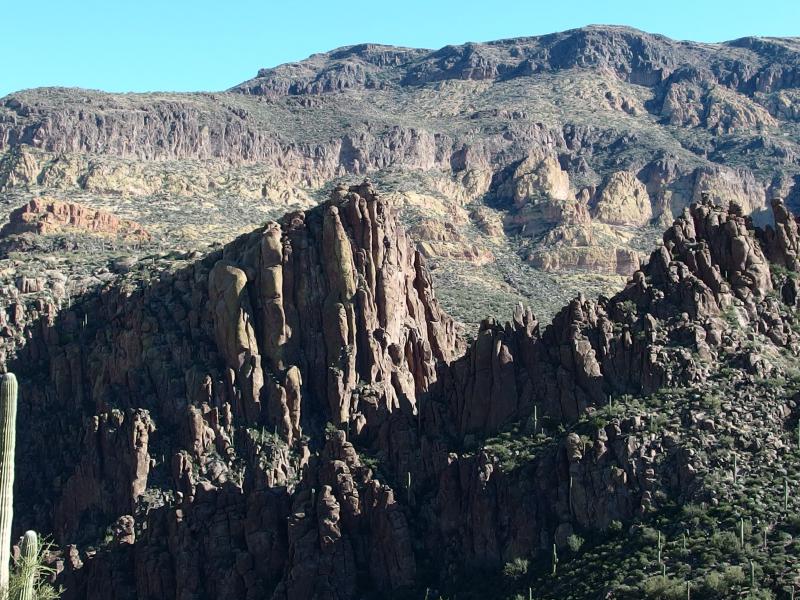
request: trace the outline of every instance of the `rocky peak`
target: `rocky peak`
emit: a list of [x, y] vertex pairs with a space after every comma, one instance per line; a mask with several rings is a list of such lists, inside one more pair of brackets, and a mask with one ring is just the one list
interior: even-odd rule
[[798, 242], [800, 238], [799, 226], [797, 217], [793, 215], [780, 199], [776, 198], [771, 201], [774, 224], [766, 227], [761, 233], [761, 238], [765, 253], [771, 262], [784, 266], [791, 271], [798, 271], [800, 267], [798, 260], [800, 249]]
[[[236, 429], [269, 430], [287, 448], [297, 448], [304, 433], [318, 432], [326, 421], [348, 427], [363, 435], [378, 435], [371, 428], [378, 415], [416, 414], [419, 396], [436, 380], [436, 362], [451, 360], [460, 350], [454, 322], [438, 306], [422, 256], [415, 250], [384, 199], [368, 184], [335, 189], [330, 200], [310, 211], [293, 213], [233, 242], [224, 249], [175, 273], [164, 273], [157, 282], [131, 294], [130, 284], [91, 295], [45, 324], [41, 338], [35, 324], [31, 342], [8, 353], [14, 369], [23, 374], [26, 365], [50, 362], [59, 382], [29, 382], [33, 414], [50, 415], [49, 394], [56, 404], [71, 397], [88, 412], [73, 415], [74, 427], [88, 427], [86, 439], [112, 439], [104, 428], [123, 419], [109, 416], [119, 406], [135, 405], [149, 411], [152, 426], [174, 428], [182, 433], [163, 450], [178, 482], [187, 480], [184, 452], [199, 462], [212, 483], [227, 477], [208, 453], [213, 449], [228, 457], [238, 445]], [[56, 530], [70, 540], [82, 515], [93, 510], [108, 510], [103, 490], [112, 482], [94, 462], [72, 473], [64, 490], [82, 486], [99, 491], [82, 503], [56, 511]], [[47, 416], [21, 436], [35, 436], [56, 422]], [[88, 462], [117, 452], [113, 444], [85, 455]], [[177, 488], [187, 497], [194, 497], [194, 483]], [[50, 484], [34, 478], [29, 483], [32, 489]], [[144, 369], [150, 374], [145, 379], [131, 375]], [[120, 438], [119, 453], [131, 453]], [[142, 494], [137, 486], [128, 506]], [[90, 418], [90, 425], [78, 425], [81, 418]], [[107, 332], [95, 338], [90, 331]]]
[[[28, 324], [23, 342], [9, 354], [8, 366], [18, 372], [26, 402], [20, 416], [20, 460], [29, 475], [18, 485], [18, 526], [50, 530], [70, 549], [62, 577], [69, 598], [125, 597], [124, 589], [146, 598], [189, 597], [310, 599], [324, 595], [351, 600], [372, 589], [386, 595], [414, 585], [426, 571], [455, 572], [464, 565], [499, 566], [515, 558], [566, 545], [575, 528], [600, 529], [647, 514], [666, 492], [693, 497], [700, 458], [650, 432], [647, 419], [637, 414], [592, 427], [589, 438], [571, 429], [617, 397], [705, 383], [714, 357], [736, 355], [750, 374], [769, 374], [769, 364], [749, 350], [725, 319], [736, 318], [753, 334], [771, 340], [771, 348], [799, 349], [795, 326], [781, 304], [796, 303], [796, 294], [774, 295], [767, 257], [789, 266], [798, 241], [796, 225], [780, 202], [774, 202], [776, 228], [761, 234], [733, 203], [718, 205], [704, 197], [677, 218], [648, 262], [614, 298], [575, 298], [543, 329], [531, 310], [518, 306], [506, 325], [488, 318], [464, 351], [452, 321], [438, 306], [422, 256], [414, 250], [385, 199], [368, 184], [337, 188], [322, 206], [268, 223], [202, 259], [138, 284], [133, 273], [62, 310], [42, 311], [47, 317]], [[535, 446], [513, 456], [518, 466], [506, 467], [490, 441], [496, 433], [525, 430], [510, 442]], [[714, 428], [702, 414], [691, 422]], [[765, 418], [786, 419], [769, 407]]]
[[[0, 106], [0, 187], [24, 201], [35, 195], [102, 195], [104, 206], [130, 196], [126, 211], [156, 234], [163, 229], [198, 246], [207, 227], [226, 242], [285, 208], [311, 205], [313, 192], [346, 176], [369, 176], [400, 187], [394, 192], [441, 196], [447, 202], [510, 205], [506, 233], [523, 233], [522, 245], [502, 241], [502, 252], [493, 251], [490, 239], [471, 240], [467, 221], [438, 248], [428, 244], [424, 253], [434, 261], [452, 261], [502, 287], [489, 267], [492, 256], [508, 255], [522, 271], [533, 267], [582, 276], [581, 270], [628, 276], [639, 266], [639, 253], [658, 236], [651, 228], [644, 239], [630, 227], [653, 221], [665, 226], [706, 189], [723, 199], [735, 199], [746, 213], [766, 213], [766, 198], [797, 194], [797, 142], [793, 125], [800, 111], [796, 82], [798, 45], [790, 40], [744, 40], [724, 45], [682, 42], [626, 28], [594, 26], [543, 36], [450, 46], [435, 51], [363, 44], [341, 48], [294, 63], [260, 71], [257, 77], [225, 92], [190, 94], [109, 94], [86, 90], [51, 88], [14, 92]], [[516, 292], [532, 299], [540, 313], [547, 303], [515, 283]], [[508, 177], [517, 180], [517, 190], [504, 197]], [[549, 316], [565, 297], [545, 307]], [[258, 211], [250, 210], [246, 199], [258, 202]], [[478, 310], [463, 317], [479, 322]]]
[[369, 44], [345, 48], [322, 55], [315, 55], [288, 70], [283, 67], [261, 70], [257, 78], [232, 89], [237, 92], [271, 95], [282, 93], [321, 93], [375, 85], [375, 81], [356, 65], [367, 64], [394, 69], [402, 67], [389, 77], [390, 85], [416, 85], [450, 79], [473, 80], [506, 79], [575, 68], [601, 70], [613, 73], [622, 80], [650, 87], [686, 80], [688, 72], [703, 74], [701, 79], [741, 91], [773, 91], [794, 85], [798, 72], [798, 49], [790, 41], [749, 38], [716, 45], [677, 41], [627, 27], [595, 25], [548, 35], [451, 46], [434, 51], [413, 50]]
[[[593, 407], [602, 406], [609, 397], [622, 393], [645, 394], [664, 388], [703, 380], [705, 368], [691, 357], [694, 352], [709, 358], [721, 342], [721, 313], [739, 303], [743, 319], [781, 346], [795, 347], [799, 340], [788, 324], [782, 321], [769, 297], [773, 287], [768, 261], [754, 226], [735, 203], [726, 207], [715, 205], [707, 194], [686, 210], [663, 235], [663, 245], [652, 253], [649, 262], [633, 275], [626, 289], [610, 299], [591, 300], [580, 297], [568, 304], [541, 333], [532, 314], [521, 312], [504, 327], [490, 321], [482, 323], [476, 342], [436, 386], [462, 436], [468, 433], [491, 433], [536, 411], [540, 417], [549, 416], [560, 422], [573, 422]], [[777, 230], [767, 229], [768, 251], [781, 264], [791, 264], [798, 239], [796, 223], [779, 200], [773, 203]]]
[[627, 225], [644, 225], [649, 222], [653, 214], [651, 200], [643, 183], [632, 173], [625, 171], [619, 171], [611, 174], [607, 179], [599, 192], [594, 208], [594, 217], [599, 221], [612, 224]]

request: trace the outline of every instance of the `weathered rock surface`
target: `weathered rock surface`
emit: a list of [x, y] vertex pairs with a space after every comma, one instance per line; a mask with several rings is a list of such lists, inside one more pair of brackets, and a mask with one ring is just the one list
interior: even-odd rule
[[[20, 522], [43, 515], [61, 543], [84, 543], [124, 515], [134, 515], [138, 528], [147, 520], [146, 534], [136, 536], [136, 564], [100, 562], [103, 553], [84, 557], [82, 571], [74, 571], [76, 596], [102, 593], [102, 577], [120, 578], [144, 597], [190, 597], [199, 593], [231, 598], [270, 590], [283, 575], [279, 566], [259, 565], [263, 559], [294, 547], [294, 538], [264, 527], [286, 522], [300, 468], [310, 478], [307, 432], [318, 436], [325, 421], [357, 429], [363, 437], [379, 435], [368, 414], [415, 416], [419, 396], [436, 380], [436, 362], [451, 360], [459, 350], [454, 324], [438, 307], [424, 263], [382, 199], [366, 185], [337, 189], [329, 202], [309, 213], [293, 213], [233, 242], [222, 251], [145, 287], [121, 286], [90, 296], [55, 317], [31, 325], [26, 343], [10, 350], [9, 365], [20, 373], [48, 363], [50, 380], [27, 379], [23, 439], [32, 445], [23, 461], [49, 455], [49, 467], [22, 483], [21, 497], [41, 498], [18, 513]], [[409, 536], [396, 530], [403, 518], [388, 488], [363, 476], [363, 524], [350, 524], [353, 537], [372, 530], [357, 549], [363, 562], [370, 547], [386, 554], [385, 565], [363, 565], [376, 584], [393, 589], [413, 581], [414, 560], [408, 556]], [[319, 498], [320, 524], [333, 520], [339, 485], [333, 474], [322, 479], [334, 495]], [[207, 545], [219, 556], [237, 557], [234, 571], [219, 571], [221, 564], [201, 564], [197, 548]], [[163, 580], [140, 580], [148, 565], [164, 572]], [[195, 528], [213, 516], [208, 530]], [[177, 562], [163, 558], [167, 546]]]
[[636, 177], [632, 172], [620, 171], [611, 174], [604, 184], [594, 207], [594, 217], [601, 222], [619, 225], [644, 225], [652, 218], [652, 209], [650, 199], [645, 186]]
[[[46, 88], [15, 93], [0, 101], [0, 187], [26, 201], [39, 194], [93, 197], [123, 204], [155, 235], [154, 221], [170, 220], [168, 240], [206, 241], [213, 225], [214, 237], [227, 241], [276, 215], [262, 212], [311, 206], [316, 190], [343, 177], [369, 175], [401, 193], [429, 196], [436, 191], [454, 206], [473, 205], [502, 210], [509, 241], [491, 232], [492, 241], [469, 241], [469, 227], [458, 225], [463, 242], [423, 241], [426, 256], [464, 263], [464, 269], [487, 265], [480, 273], [489, 279], [494, 239], [546, 270], [601, 269], [608, 273], [631, 274], [636, 267], [629, 253], [641, 250], [641, 242], [598, 235], [592, 224], [607, 223], [612, 234], [652, 220], [665, 227], [703, 192], [740, 205], [746, 214], [767, 215], [766, 199], [778, 194], [794, 207], [800, 192], [800, 148], [794, 126], [800, 105], [796, 91], [800, 57], [795, 40], [749, 38], [711, 45], [676, 41], [627, 28], [594, 26], [543, 36], [448, 47], [433, 51], [364, 44], [315, 55], [303, 61], [260, 71], [256, 77], [225, 92], [206, 94], [106, 94], [85, 90]], [[211, 218], [186, 218], [198, 210]], [[525, 238], [520, 245], [512, 237], [519, 233]], [[651, 229], [647, 244], [659, 235]]]
[[[487, 319], [465, 351], [450, 319], [437, 305], [428, 271], [384, 199], [367, 183], [334, 190], [330, 200], [314, 210], [294, 213], [243, 236], [213, 254], [144, 284], [132, 273], [60, 311], [43, 301], [30, 315], [9, 303], [0, 314], [11, 331], [24, 330], [25, 336], [4, 343], [5, 367], [18, 371], [26, 401], [20, 409], [20, 462], [29, 474], [19, 483], [16, 527], [52, 531], [64, 549], [65, 598], [285, 599], [352, 598], [398, 593], [473, 567], [490, 568], [564, 544], [572, 531], [603, 529], [647, 513], [662, 495], [690, 499], [700, 485], [695, 476], [699, 459], [638, 414], [591, 427], [588, 434], [556, 433], [622, 394], [644, 395], [661, 389], [702, 384], [718, 352], [740, 352], [749, 373], [764, 378], [770, 371], [767, 358], [748, 351], [725, 323], [732, 316], [777, 347], [800, 351], [798, 335], [780, 306], [791, 294], [776, 295], [768, 258], [788, 268], [800, 240], [795, 222], [780, 201], [773, 204], [777, 228], [759, 232], [735, 204], [716, 206], [708, 196], [685, 211], [664, 234], [663, 243], [620, 293], [611, 298], [576, 298], [544, 329], [530, 310], [520, 306], [506, 325]], [[550, 441], [509, 467], [492, 447], [491, 435], [517, 426]], [[705, 415], [692, 416], [698, 427], [717, 427]], [[763, 417], [785, 421], [788, 412]]]
[[[457, 224], [451, 221], [443, 222], [432, 219], [427, 219], [411, 229], [410, 233], [416, 241], [420, 252], [427, 258], [455, 258], [479, 265], [488, 263], [494, 259], [491, 251], [479, 245], [470, 242], [466, 236], [461, 233]], [[497, 235], [502, 235], [502, 225], [498, 234], [496, 230], [491, 231]]]
[[139, 223], [119, 218], [106, 212], [89, 208], [78, 204], [43, 198], [38, 198], [11, 212], [9, 220], [0, 231], [0, 237], [29, 233], [48, 235], [72, 230], [106, 236], [121, 238], [128, 241], [143, 241], [151, 239], [149, 234]]
[[546, 271], [557, 272], [567, 269], [578, 269], [590, 272], [608, 272], [626, 276], [634, 273], [640, 266], [640, 258], [637, 252], [623, 247], [604, 248], [596, 246], [572, 246], [564, 244], [557, 245], [540, 249], [533, 252], [527, 257], [529, 261], [538, 268]]
[[[797, 335], [774, 318], [774, 310], [762, 305], [773, 288], [768, 263], [750, 220], [735, 206], [727, 210], [717, 207], [707, 197], [681, 215], [664, 235], [663, 246], [654, 252], [643, 270], [637, 271], [624, 291], [611, 299], [575, 299], [556, 316], [551, 326], [541, 332], [533, 315], [520, 308], [505, 327], [489, 321], [482, 324], [478, 337], [465, 356], [455, 362], [436, 383], [438, 393], [448, 399], [450, 416], [459, 434], [496, 432], [504, 425], [529, 416], [537, 406], [540, 416], [551, 416], [562, 422], [573, 422], [590, 407], [604, 404], [608, 397], [621, 393], [648, 394], [660, 389], [703, 380], [703, 367], [691, 358], [691, 352], [709, 353], [709, 344], [719, 343], [717, 321], [724, 310], [738, 300], [755, 328], [783, 345], [797, 346]], [[783, 241], [776, 245], [784, 264], [791, 255], [779, 248], [793, 248], [799, 239], [796, 227], [786, 226], [787, 212], [781, 201], [774, 204], [776, 222], [783, 223]], [[677, 338], [687, 342], [676, 347], [669, 342]]]
[[[611, 419], [601, 426], [586, 418], [624, 395], [703, 386], [722, 355], [735, 358], [737, 382], [766, 381], [775, 374], [777, 349], [798, 353], [797, 288], [799, 225], [789, 209], [798, 199], [798, 46], [794, 40], [748, 38], [714, 46], [673, 41], [624, 28], [592, 27], [553, 35], [425, 51], [362, 44], [265, 71], [229, 92], [210, 94], [120, 95], [57, 89], [23, 91], [2, 99], [0, 113], [0, 186], [9, 209], [35, 198], [13, 217], [3, 234], [56, 233], [71, 228], [105, 237], [146, 239], [143, 227], [82, 205], [50, 203], [50, 191], [126, 203], [126, 213], [151, 229], [145, 209], [194, 219], [175, 228], [204, 237], [203, 206], [227, 207], [232, 197], [249, 220], [232, 219], [224, 240], [268, 219], [260, 208], [313, 203], [312, 190], [340, 177], [368, 174], [396, 183], [398, 201], [411, 210], [419, 252], [398, 225], [387, 201], [367, 185], [339, 188], [323, 206], [269, 223], [201, 259], [187, 252], [180, 268], [159, 272], [145, 264], [121, 261], [77, 280], [65, 266], [26, 272], [22, 261], [5, 263], [0, 291], [0, 365], [18, 372], [22, 386], [16, 528], [52, 532], [61, 546], [67, 599], [288, 599], [386, 597], [521, 558], [536, 560], [580, 530], [596, 531], [647, 514], [663, 497], [695, 503], [706, 458], [685, 445], [684, 432], [703, 432], [711, 449], [728, 436], [741, 447], [780, 448], [753, 420], [781, 428], [797, 409], [750, 398], [716, 412], [685, 410], [680, 429], [664, 432], [655, 411]], [[546, 328], [521, 305], [507, 324], [486, 319], [466, 350], [435, 298], [425, 256], [488, 264], [512, 242], [525, 247], [524, 257], [542, 270], [597, 269], [633, 276], [619, 295], [570, 301]], [[655, 222], [669, 230], [643, 267], [633, 233]], [[775, 197], [772, 224], [760, 230], [752, 223], [768, 220], [766, 199]], [[475, 230], [491, 241], [471, 241]]]
[[761, 236], [766, 256], [772, 262], [784, 266], [792, 271], [800, 270], [800, 243], [800, 228], [796, 216], [792, 214], [780, 199], [773, 199], [771, 203], [774, 220], [774, 224], [765, 228]]

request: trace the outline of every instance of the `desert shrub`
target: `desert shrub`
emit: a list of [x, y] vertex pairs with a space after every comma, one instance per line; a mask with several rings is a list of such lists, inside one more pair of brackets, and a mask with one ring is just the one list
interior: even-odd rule
[[745, 573], [741, 566], [736, 565], [724, 567], [721, 571], [713, 571], [704, 578], [702, 586], [705, 593], [713, 597], [727, 597], [733, 594], [734, 590], [745, 583], [746, 579]]
[[577, 553], [580, 549], [584, 543], [584, 539], [576, 534], [573, 534], [567, 537], [567, 544], [569, 548], [573, 553]]
[[642, 588], [643, 597], [648, 599], [659, 600], [682, 600], [686, 598], [686, 583], [682, 580], [674, 579], [670, 577], [665, 577], [658, 575], [649, 578], [643, 583]]
[[511, 579], [518, 579], [523, 577], [527, 574], [529, 566], [529, 560], [521, 558], [517, 558], [512, 561], [505, 564], [503, 571], [504, 576]]
[[612, 520], [609, 524], [608, 531], [613, 534], [619, 534], [623, 529], [623, 525], [621, 521], [617, 520]]

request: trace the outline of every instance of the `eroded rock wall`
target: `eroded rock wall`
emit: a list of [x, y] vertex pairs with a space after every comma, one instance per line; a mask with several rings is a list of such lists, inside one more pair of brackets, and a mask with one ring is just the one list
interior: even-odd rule
[[[413, 588], [428, 569], [444, 574], [471, 565], [494, 566], [565, 543], [574, 530], [603, 528], [648, 512], [660, 492], [687, 499], [693, 493], [699, 460], [671, 438], [655, 435], [648, 417], [634, 416], [558, 436], [553, 433], [622, 394], [642, 394], [704, 381], [715, 354], [731, 343], [724, 322], [728, 311], [777, 345], [798, 351], [797, 335], [778, 310], [791, 293], [774, 294], [768, 259], [792, 269], [798, 231], [781, 202], [774, 202], [776, 228], [758, 232], [735, 205], [720, 207], [705, 197], [676, 220], [646, 264], [614, 298], [575, 299], [543, 330], [530, 310], [519, 307], [505, 326], [487, 319], [466, 351], [434, 296], [429, 273], [382, 198], [368, 184], [337, 189], [321, 208], [289, 215], [241, 237], [218, 252], [145, 284], [133, 274], [60, 312], [43, 305], [35, 323], [6, 312], [9, 327], [28, 324], [21, 342], [7, 348], [7, 366], [19, 372], [25, 401], [20, 411], [20, 462], [29, 474], [19, 482], [18, 527], [53, 531], [64, 550], [66, 598], [345, 598]], [[513, 426], [542, 437], [532, 454], [506, 464], [492, 448], [490, 437]], [[765, 367], [754, 359], [749, 366], [756, 374]]]

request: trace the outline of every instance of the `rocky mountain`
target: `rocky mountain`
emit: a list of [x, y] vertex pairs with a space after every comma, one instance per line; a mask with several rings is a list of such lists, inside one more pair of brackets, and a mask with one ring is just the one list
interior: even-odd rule
[[676, 218], [647, 262], [614, 297], [576, 298], [560, 310], [550, 325], [541, 325], [530, 309], [518, 306], [506, 324], [488, 318], [468, 345], [437, 301], [424, 257], [401, 227], [390, 203], [368, 184], [335, 188], [328, 200], [313, 209], [288, 213], [206, 255], [173, 255], [170, 263], [143, 260], [68, 295], [53, 267], [34, 286], [9, 267], [2, 271], [2, 360], [21, 381], [19, 457], [21, 476], [16, 492], [15, 528], [52, 532], [62, 552], [55, 558], [66, 599], [342, 598], [420, 597], [659, 598], [698, 597], [777, 596], [796, 584], [798, 454], [800, 317], [797, 306], [799, 223], [781, 201], [772, 202], [773, 225], [759, 229], [736, 202], [719, 206], [707, 194]]
[[[595, 26], [546, 36], [450, 46], [434, 51], [364, 44], [315, 55], [302, 62], [261, 70], [255, 78], [225, 92], [197, 94], [116, 94], [56, 88], [21, 91], [0, 100], [0, 184], [7, 213], [37, 197], [80, 203], [136, 221], [152, 232], [161, 249], [204, 250], [209, 240], [226, 241], [292, 208], [306, 208], [323, 200], [335, 182], [367, 175], [386, 191], [426, 254], [446, 307], [461, 320], [471, 322], [525, 300], [548, 318], [578, 290], [614, 290], [637, 269], [663, 228], [706, 191], [722, 202], [735, 201], [759, 222], [770, 220], [768, 199], [782, 196], [790, 207], [798, 205], [800, 46], [795, 38], [747, 38], [719, 44], [683, 42], [622, 27]], [[480, 303], [463, 297], [462, 289], [481, 288]]]
[[65, 600], [226, 600], [487, 599], [794, 598], [800, 549], [800, 399], [798, 282], [800, 261], [800, 45], [796, 39], [750, 38], [718, 44], [682, 42], [625, 28], [596, 26], [552, 35], [426, 50], [364, 44], [269, 69], [223, 93], [118, 94], [55, 88], [21, 91], [0, 100], [0, 372], [14, 371], [21, 384], [13, 535], [32, 528], [52, 537], [56, 547], [49, 557]]

